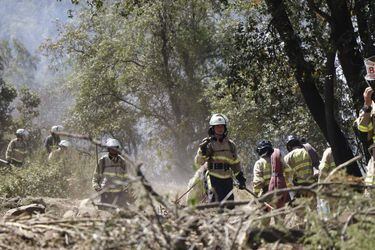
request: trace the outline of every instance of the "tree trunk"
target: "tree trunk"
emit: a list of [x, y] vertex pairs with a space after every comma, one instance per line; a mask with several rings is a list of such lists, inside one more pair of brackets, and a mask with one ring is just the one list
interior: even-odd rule
[[[295, 76], [307, 105], [312, 115], [328, 142], [330, 140], [327, 129], [327, 123], [324, 110], [325, 110], [325, 105], [316, 87], [316, 83], [317, 79], [313, 76], [314, 67], [310, 63], [305, 60], [305, 55], [301, 46], [301, 42], [295, 33], [289, 19], [284, 5], [282, 0], [266, 0], [269, 11], [273, 18], [272, 23], [278, 32], [285, 45], [285, 50], [289, 59], [289, 63], [295, 73]], [[353, 157], [353, 154], [344, 135], [333, 117], [332, 117], [330, 126], [334, 139], [331, 146], [334, 148], [340, 148], [340, 152], [336, 163], [339, 164]], [[347, 172], [356, 176], [361, 176], [360, 170], [354, 163], [353, 166], [347, 168]]]
[[[327, 54], [326, 71], [326, 75], [324, 92], [325, 100], [325, 115], [327, 123], [328, 140], [330, 144], [332, 149], [333, 157], [336, 163], [341, 163], [349, 160], [342, 155], [341, 151], [350, 151], [349, 144], [341, 144], [340, 134], [342, 134], [340, 128], [338, 128], [335, 120], [334, 109], [334, 91], [336, 75], [335, 73], [336, 71], [334, 64], [336, 55], [336, 49], [330, 49]], [[361, 173], [355, 170], [359, 168], [354, 165], [350, 165], [347, 169], [347, 173], [351, 175], [357, 176], [361, 176]]]
[[333, 38], [332, 36], [333, 46], [338, 49], [338, 57], [347, 83], [352, 93], [352, 97], [356, 110], [359, 111], [363, 104], [363, 92], [366, 87], [366, 84], [363, 77], [364, 62], [360, 50], [354, 30], [346, 0], [326, 0], [331, 13], [331, 22], [330, 22]]

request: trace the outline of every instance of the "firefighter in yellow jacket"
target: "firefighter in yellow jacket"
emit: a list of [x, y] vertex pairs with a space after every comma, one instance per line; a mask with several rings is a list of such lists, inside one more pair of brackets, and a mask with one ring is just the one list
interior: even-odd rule
[[20, 167], [24, 164], [25, 158], [27, 157], [28, 151], [26, 140], [27, 140], [29, 134], [27, 130], [23, 129], [18, 129], [15, 134], [16, 134], [16, 138], [12, 140], [11, 141], [8, 145], [6, 152], [6, 160], [11, 164], [15, 166]]
[[298, 137], [291, 135], [287, 137], [286, 147], [289, 152], [284, 158], [285, 163], [293, 170], [292, 177], [292, 181], [295, 186], [307, 186], [313, 184], [316, 180], [313, 169], [311, 157], [302, 144]]
[[55, 161], [64, 160], [72, 157], [69, 157], [71, 144], [68, 140], [61, 140], [58, 145], [59, 147], [59, 148], [54, 150], [50, 153], [48, 157], [48, 161]]
[[[272, 173], [271, 156], [274, 151], [273, 147], [270, 141], [266, 140], [262, 140], [262, 141], [258, 143], [256, 150], [260, 157], [254, 165], [253, 172], [253, 190], [255, 194], [259, 197], [267, 192]], [[284, 162], [283, 158], [281, 158], [282, 164], [284, 167], [284, 173], [286, 180], [287, 185], [290, 186], [287, 177], [291, 174], [291, 170], [289, 166]]]
[[[206, 169], [206, 177], [208, 193], [210, 202], [221, 201], [233, 190], [233, 177], [235, 177], [239, 183], [239, 188], [243, 190], [246, 186], [246, 180], [243, 173], [237, 153], [236, 146], [233, 141], [228, 138], [228, 118], [222, 114], [214, 114], [211, 118], [209, 123], [210, 127], [208, 132], [209, 136], [201, 143], [195, 158], [195, 164], [199, 166], [205, 165]], [[231, 194], [227, 200], [234, 200], [233, 194]]]
[[319, 169], [319, 181], [324, 181], [324, 180], [328, 175], [336, 166], [333, 156], [331, 147], [328, 147], [324, 152], [322, 158], [320, 162]]
[[268, 191], [269, 182], [271, 177], [272, 171], [271, 161], [270, 157], [273, 152], [273, 148], [270, 142], [265, 140], [264, 140], [259, 143], [258, 143], [256, 151], [260, 157], [255, 163], [254, 165], [253, 172], [253, 190], [255, 194], [259, 197], [264, 194]]
[[132, 195], [131, 194], [130, 187], [127, 183], [130, 164], [120, 153], [120, 144], [118, 140], [114, 139], [107, 139], [106, 146], [108, 150], [108, 154], [105, 155], [100, 158], [96, 168], [94, 174], [92, 181], [93, 187], [97, 192], [104, 191], [101, 195], [100, 200], [101, 203], [106, 204], [116, 205], [122, 207], [126, 206], [133, 201]]
[[[373, 142], [375, 141], [374, 126], [375, 112], [373, 108], [375, 103], [372, 100], [372, 96], [374, 91], [371, 87], [367, 87], [364, 92], [363, 97], [364, 95], [364, 105], [356, 121], [359, 132], [367, 133], [368, 140]], [[365, 182], [366, 186], [371, 186], [375, 185], [375, 169], [374, 154], [375, 156], [374, 143], [369, 149], [371, 157], [368, 163], [367, 168]]]

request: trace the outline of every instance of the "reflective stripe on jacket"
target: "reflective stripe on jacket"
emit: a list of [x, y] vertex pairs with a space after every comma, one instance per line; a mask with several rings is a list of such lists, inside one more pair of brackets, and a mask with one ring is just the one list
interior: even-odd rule
[[232, 174], [237, 175], [241, 170], [240, 160], [239, 160], [236, 149], [235, 144], [227, 138], [223, 138], [225, 139], [221, 142], [213, 140], [207, 145], [210, 149], [211, 155], [209, 156], [203, 156], [200, 148], [199, 148], [195, 158], [195, 164], [198, 168], [205, 163], [212, 164], [220, 163], [228, 165], [229, 170], [221, 169], [208, 169], [208, 174], [221, 179], [232, 178]]
[[107, 189], [106, 192], [119, 192], [124, 191], [127, 187], [126, 181], [128, 180], [127, 175], [128, 171], [127, 169], [128, 165], [123, 157], [119, 156], [111, 159], [107, 154], [99, 159], [99, 161], [95, 170], [92, 182], [94, 189], [96, 185], [101, 187]]
[[20, 140], [16, 138], [12, 140], [11, 141], [8, 145], [6, 152], [6, 158], [8, 161], [10, 160], [15, 162], [19, 164], [22, 164], [24, 161], [28, 153], [27, 146], [26, 142]]
[[253, 171], [253, 189], [254, 193], [258, 196], [262, 195], [264, 190], [269, 188], [268, 187], [272, 172], [272, 168], [271, 164], [270, 157], [262, 157], [255, 163]]
[[296, 148], [287, 154], [284, 158], [285, 162], [290, 166], [293, 171], [293, 180], [298, 183], [295, 184], [306, 183], [310, 183], [314, 182], [313, 177], [313, 171], [311, 159], [307, 151], [303, 148]]
[[372, 105], [372, 111], [369, 113], [367, 113], [362, 110], [360, 111], [359, 116], [356, 120], [355, 122], [356, 122], [358, 130], [362, 132], [367, 133], [367, 139], [369, 140], [373, 139], [375, 142], [374, 126], [373, 128], [375, 113], [374, 106], [374, 102]]

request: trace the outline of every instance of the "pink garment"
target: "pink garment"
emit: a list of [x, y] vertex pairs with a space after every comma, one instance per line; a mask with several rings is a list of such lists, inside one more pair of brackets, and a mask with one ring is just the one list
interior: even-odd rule
[[[279, 149], [275, 148], [273, 153], [272, 153], [271, 157], [272, 175], [269, 183], [268, 192], [270, 192], [277, 189], [282, 189], [287, 187], [285, 179], [283, 172], [283, 167], [281, 159], [281, 154]], [[284, 192], [280, 194], [279, 193], [279, 198], [276, 203], [276, 207], [279, 208], [283, 207], [289, 200], [290, 202], [290, 197], [288, 192]]]

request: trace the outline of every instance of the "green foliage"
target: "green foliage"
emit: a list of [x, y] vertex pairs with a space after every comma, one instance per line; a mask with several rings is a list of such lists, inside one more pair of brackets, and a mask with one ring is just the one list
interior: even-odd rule
[[27, 49], [23, 43], [16, 39], [13, 39], [11, 42], [6, 40], [0, 41], [0, 57], [3, 59], [4, 69], [3, 77], [5, 81], [13, 84], [17, 87], [22, 87], [20, 86], [26, 85], [29, 87], [37, 87], [38, 85], [35, 81], [35, 77], [38, 61], [39, 63], [39, 58], [31, 54]]
[[347, 241], [341, 244], [342, 249], [373, 249], [375, 246], [375, 240], [373, 236], [375, 233], [375, 228], [374, 226], [375, 222], [373, 218], [368, 218], [366, 221], [352, 225], [349, 226], [347, 230], [348, 237]]
[[19, 91], [19, 103], [18, 103], [16, 108], [20, 115], [19, 119], [17, 121], [17, 125], [21, 127], [27, 128], [31, 128], [33, 124], [33, 120], [37, 117], [39, 116], [39, 112], [37, 108], [39, 107], [40, 103], [40, 98], [36, 92], [30, 91], [29, 87], [23, 86]]
[[[2, 152], [5, 146], [3, 142], [3, 138], [5, 134], [9, 129], [12, 124], [11, 114], [10, 114], [12, 110], [10, 105], [17, 95], [16, 89], [13, 86], [5, 84], [0, 74], [0, 128], [1, 126], [0, 133], [0, 152]], [[0, 65], [1, 67], [1, 63], [0, 61]]]
[[73, 152], [68, 157], [60, 161], [46, 163], [46, 156], [44, 152], [40, 152], [35, 154], [22, 168], [15, 168], [7, 169], [5, 165], [1, 165], [0, 188], [0, 196], [14, 197], [17, 196], [39, 196], [68, 198], [83, 197], [91, 190], [91, 179], [93, 171], [94, 162], [86, 156], [80, 156]]
[[[321, 152], [326, 146], [326, 141], [306, 106], [293, 66], [285, 52], [285, 41], [273, 26], [269, 10], [264, 1], [212, 1], [160, 0], [155, 1], [120, 1], [116, 2], [92, 1], [80, 12], [78, 23], [67, 25], [58, 40], [45, 45], [45, 49], [59, 59], [67, 53], [73, 69], [69, 79], [69, 85], [76, 98], [76, 104], [68, 120], [69, 125], [76, 130], [98, 136], [107, 135], [115, 136], [129, 145], [129, 152], [136, 152], [141, 146], [143, 151], [157, 147], [157, 153], [162, 152], [159, 158], [163, 160], [172, 156], [173, 165], [189, 168], [199, 140], [206, 135], [209, 113], [220, 112], [227, 114], [230, 120], [230, 133], [237, 143], [245, 164], [255, 160], [254, 145], [262, 138], [270, 139], [277, 146], [283, 148], [285, 136], [295, 134], [305, 138]], [[319, 93], [323, 96], [324, 90], [326, 55], [331, 46], [327, 21], [316, 14], [309, 0], [299, 4], [292, 1], [285, 2], [292, 25], [299, 37], [306, 61], [313, 65], [311, 73]], [[351, 127], [353, 113], [353, 101], [349, 89], [338, 69], [337, 85], [335, 93], [338, 97], [335, 103], [336, 119], [348, 137], [352, 137]], [[317, 1], [317, 8], [327, 9], [325, 1]]]
[[[238, 144], [245, 164], [249, 162], [254, 162], [258, 156], [253, 152], [257, 141], [264, 138], [272, 141], [275, 146], [284, 148], [284, 139], [289, 134], [295, 134], [305, 138], [321, 151], [325, 146], [324, 138], [312, 118], [307, 108], [297, 83], [291, 70], [279, 41], [269, 26], [270, 20], [264, 5], [259, 4], [252, 6], [247, 6], [246, 18], [240, 22], [227, 28], [226, 47], [227, 54], [222, 58], [225, 66], [221, 75], [211, 81], [210, 88], [206, 88], [205, 95], [211, 104], [213, 111], [226, 113], [230, 119], [230, 134]], [[241, 13], [235, 7], [232, 11]]]
[[29, 147], [35, 150], [40, 146], [41, 138], [41, 130], [35, 126], [35, 119], [40, 115], [38, 110], [40, 103], [40, 99], [39, 95], [35, 92], [31, 91], [28, 87], [22, 86], [18, 92], [19, 99], [16, 105], [16, 109], [18, 112], [18, 118], [13, 120], [13, 131], [19, 128], [24, 128], [28, 130], [30, 134], [28, 139], [28, 143]]
[[[26, 128], [31, 132], [30, 135], [31, 147], [35, 148], [35, 147], [40, 141], [40, 130], [34, 128], [33, 122], [39, 114], [37, 109], [40, 103], [40, 99], [36, 93], [31, 91], [29, 87], [36, 87], [35, 78], [36, 66], [38, 62], [38, 58], [32, 55], [21, 42], [14, 38], [11, 42], [4, 40], [0, 42], [0, 60], [2, 71], [1, 70], [0, 89], [1, 94], [0, 103], [0, 125], [2, 128], [0, 134], [0, 152], [4, 152], [7, 142], [3, 140], [4, 134], [13, 134], [16, 129], [21, 128]], [[11, 117], [11, 112], [13, 111], [12, 104], [13, 100], [18, 100], [15, 104], [18, 117], [15, 119]], [[19, 90], [17, 92], [15, 87]], [[19, 99], [16, 99], [17, 95]]]
[[67, 177], [63, 176], [61, 171], [61, 167], [56, 164], [46, 165], [42, 165], [39, 163], [31, 163], [27, 168], [21, 169], [13, 169], [4, 175], [2, 175], [2, 179], [0, 189], [0, 193], [8, 197], [21, 196], [36, 196], [59, 197], [65, 197], [66, 193], [65, 191], [68, 186]]
[[208, 114], [208, 106], [202, 94], [213, 69], [217, 63], [219, 42], [215, 39], [217, 31], [214, 18], [216, 5], [203, 1], [173, 1], [161, 0], [159, 1], [135, 3], [125, 2], [114, 4], [107, 3], [94, 15], [90, 12], [82, 12], [79, 25], [68, 26], [60, 40], [47, 46], [47, 50], [52, 50], [58, 54], [67, 52], [73, 60], [74, 71], [70, 80], [70, 87], [76, 94], [77, 100], [70, 122], [77, 128], [97, 134], [112, 134], [125, 141], [130, 141], [136, 146], [140, 144], [144, 131], [135, 131], [140, 119], [152, 137], [158, 138], [158, 142], [168, 146], [175, 159], [174, 165], [190, 165], [193, 151], [192, 142], [200, 139], [206, 132], [206, 118]]

